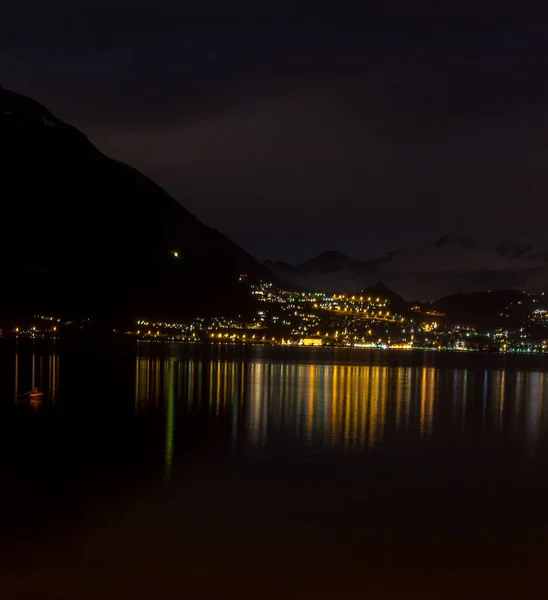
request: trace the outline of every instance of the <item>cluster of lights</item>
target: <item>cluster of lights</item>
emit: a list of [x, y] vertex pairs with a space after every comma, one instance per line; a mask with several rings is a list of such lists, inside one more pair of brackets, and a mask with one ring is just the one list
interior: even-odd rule
[[[136, 337], [140, 340], [159, 341], [268, 344], [287, 346], [339, 346], [363, 348], [408, 350], [415, 348], [430, 350], [466, 350], [497, 349], [503, 352], [547, 352], [548, 341], [530, 333], [533, 326], [542, 332], [548, 325], [548, 312], [535, 297], [527, 318], [523, 318], [523, 326], [515, 329], [509, 327], [487, 331], [466, 324], [447, 325], [441, 312], [417, 305], [410, 308], [411, 312], [403, 314], [395, 312], [388, 299], [381, 296], [366, 295], [334, 294], [283, 289], [269, 282], [249, 285], [250, 292], [259, 303], [255, 313], [247, 317], [198, 317], [185, 321], [139, 319], [132, 331], [119, 332]], [[35, 319], [48, 322], [49, 327], [29, 326], [17, 328], [16, 335], [51, 337], [61, 319], [46, 315], [35, 315]], [[502, 314], [508, 315], [512, 308], [509, 304]], [[241, 274], [239, 280], [247, 283], [247, 275]], [[179, 252], [175, 250], [171, 252], [174, 259], [179, 257]]]

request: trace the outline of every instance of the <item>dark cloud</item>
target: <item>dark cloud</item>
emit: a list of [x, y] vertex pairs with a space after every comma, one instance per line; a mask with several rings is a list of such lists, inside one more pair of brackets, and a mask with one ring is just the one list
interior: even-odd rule
[[[548, 44], [539, 25], [500, 18], [435, 13], [435, 6], [405, 19], [371, 13], [365, 28], [337, 27], [337, 19], [307, 32], [267, 27], [249, 7], [246, 30], [215, 27], [202, 31], [188, 25], [200, 16], [165, 2], [100, 3], [17, 3], [9, 1], [4, 10], [11, 18], [9, 31], [0, 38], [0, 80], [4, 85], [35, 97], [60, 117], [80, 127], [102, 150], [143, 170], [204, 221], [226, 232], [261, 258], [299, 259], [331, 247], [363, 256], [457, 231], [489, 236], [538, 237], [548, 209], [544, 207], [546, 140], [548, 132]], [[221, 20], [224, 10], [219, 2], [213, 21]], [[281, 3], [278, 18], [291, 9]]]

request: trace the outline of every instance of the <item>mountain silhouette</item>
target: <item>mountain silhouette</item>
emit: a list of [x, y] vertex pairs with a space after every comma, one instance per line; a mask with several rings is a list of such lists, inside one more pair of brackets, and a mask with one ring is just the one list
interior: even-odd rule
[[4, 297], [0, 311], [9, 315], [43, 311], [66, 314], [82, 314], [113, 320], [143, 316], [177, 316], [211, 312], [232, 313], [247, 301], [248, 293], [237, 280], [240, 273], [246, 272], [250, 279], [268, 271], [251, 256], [221, 233], [203, 224], [158, 186], [133, 168], [105, 156], [81, 132], [59, 120], [40, 103], [0, 87], [1, 209], [0, 262], [2, 269]]
[[381, 281], [407, 299], [430, 301], [455, 293], [469, 293], [494, 289], [525, 289], [536, 292], [543, 291], [548, 287], [548, 252], [542, 249], [535, 251], [529, 244], [501, 242], [497, 245], [462, 236], [443, 235], [433, 242], [405, 249], [396, 249], [369, 260], [358, 260], [341, 253], [332, 251], [321, 254], [298, 265], [272, 261], [265, 263], [288, 285], [302, 289], [321, 289], [327, 291], [353, 293]]

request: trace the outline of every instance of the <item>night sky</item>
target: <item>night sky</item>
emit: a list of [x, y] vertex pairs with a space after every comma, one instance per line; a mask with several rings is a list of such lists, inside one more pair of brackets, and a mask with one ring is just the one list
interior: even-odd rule
[[159, 0], [152, 2], [3, 0], [0, 30], [0, 85], [36, 98], [62, 119], [81, 129], [102, 151], [145, 172], [206, 224], [220, 229], [262, 261], [267, 258], [300, 261], [324, 250], [339, 250], [363, 259], [397, 247], [426, 243], [446, 234], [463, 234], [495, 240], [541, 242], [548, 216], [548, 38], [545, 27], [513, 19], [425, 11], [398, 19], [371, 13], [360, 20], [360, 32], [341, 19], [311, 19], [307, 33], [287, 26], [290, 3], [278, 3], [269, 27], [249, 7], [244, 25], [228, 18], [235, 4], [209, 2], [210, 21], [183, 13], [179, 3]]

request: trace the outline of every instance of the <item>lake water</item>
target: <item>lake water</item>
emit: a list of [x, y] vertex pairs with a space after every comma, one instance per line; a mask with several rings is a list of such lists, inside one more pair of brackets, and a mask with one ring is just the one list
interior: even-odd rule
[[[0, 343], [0, 590], [1, 598], [145, 598], [170, 596], [196, 598], [342, 597], [347, 596], [445, 598], [530, 595], [544, 590], [548, 551], [548, 357], [458, 353], [389, 352], [364, 350], [203, 347], [157, 344], [118, 344], [111, 347], [7, 341]], [[38, 403], [22, 396], [35, 384], [46, 394]]]

